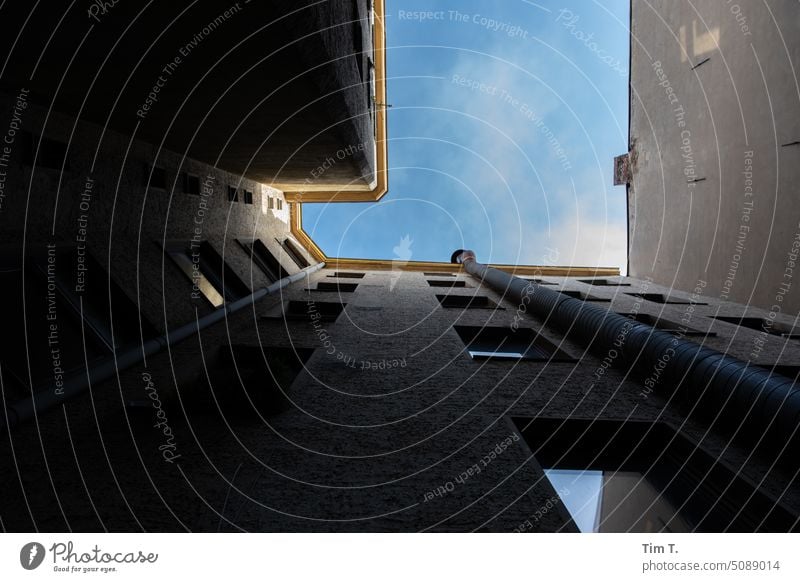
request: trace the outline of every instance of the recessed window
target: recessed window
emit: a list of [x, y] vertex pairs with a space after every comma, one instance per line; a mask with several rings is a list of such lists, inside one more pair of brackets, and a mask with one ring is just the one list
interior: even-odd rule
[[681, 324], [648, 314], [638, 313], [618, 313], [621, 315], [650, 326], [671, 333], [688, 337], [698, 336], [699, 337], [714, 337], [718, 334], [714, 332], [706, 332], [685, 326]]
[[753, 317], [740, 317], [718, 316], [713, 316], [712, 319], [766, 333], [773, 335], [790, 339], [800, 339], [800, 333], [787, 326], [780, 324], [768, 319]]
[[560, 291], [561, 295], [562, 294], [572, 298], [577, 299], [584, 301], [599, 302], [609, 302], [612, 300], [608, 298], [602, 298], [593, 296], [583, 293], [579, 291], [568, 290]]
[[181, 176], [182, 176], [182, 182], [184, 194], [185, 193], [192, 195], [200, 195], [200, 180], [198, 176], [183, 172]]
[[424, 276], [429, 277], [453, 277], [457, 276], [453, 273], [439, 272], [426, 272], [425, 271]]
[[485, 296], [455, 295], [438, 295], [436, 296], [443, 308], [474, 309], [503, 309], [489, 298]]
[[340, 283], [318, 282], [316, 289], [310, 289], [315, 291], [339, 293], [351, 293], [355, 291], [359, 284], [351, 283]]
[[707, 303], [693, 302], [679, 298], [657, 293], [627, 293], [627, 295], [645, 300], [662, 304], [684, 304], [703, 305], [707, 305]]
[[343, 278], [360, 279], [364, 278], [365, 274], [356, 272], [340, 272], [338, 271], [328, 275], [329, 278]]
[[227, 198], [229, 202], [239, 202], [239, 192], [237, 188], [233, 186], [228, 186], [227, 191]]
[[245, 190], [243, 193], [244, 203], [248, 205], [252, 205], [253, 203], [253, 192], [251, 191]]
[[427, 280], [429, 286], [434, 287], [444, 287], [446, 288], [455, 287], [463, 288], [467, 286], [464, 281], [449, 281]]
[[69, 171], [69, 159], [67, 155], [67, 144], [59, 141], [40, 136], [35, 136], [29, 132], [23, 131], [19, 139], [22, 153], [21, 157], [23, 165], [33, 166], [35, 161], [36, 167], [50, 169], [61, 170], [62, 166], [65, 171]]
[[716, 455], [711, 455], [664, 423], [591, 419], [540, 419], [515, 418], [514, 422], [574, 522], [582, 532], [723, 532], [789, 531], [795, 529], [797, 517], [718, 461]]
[[145, 171], [145, 186], [148, 187], [163, 190], [167, 190], [167, 174], [165, 168], [158, 166], [148, 166]]
[[580, 279], [577, 281], [590, 285], [607, 287], [608, 286], [630, 286], [630, 283], [611, 282], [606, 279]]
[[283, 206], [283, 200], [279, 198], [277, 200], [277, 208], [278, 210], [282, 210]]
[[453, 326], [464, 344], [470, 356], [474, 359], [514, 360], [555, 361], [575, 361], [549, 341], [533, 330], [526, 328], [519, 328], [515, 331], [508, 327]]
[[800, 366], [790, 365], [768, 365], [764, 364], [759, 366], [769, 372], [780, 375], [795, 381], [796, 382], [800, 373]]
[[302, 269], [306, 268], [311, 265], [298, 246], [290, 239], [288, 237], [282, 241], [278, 241], [284, 250], [296, 264], [296, 265]]
[[268, 209], [274, 209], [275, 207], [274, 203], [275, 199], [274, 197], [270, 196], [268, 199]]
[[339, 302], [319, 301], [303, 301], [293, 300], [288, 302], [285, 312], [285, 316], [289, 319], [301, 319], [318, 320], [328, 322], [334, 322], [344, 310], [346, 303]]
[[279, 261], [269, 250], [261, 240], [257, 239], [252, 241], [247, 241], [237, 240], [251, 258], [253, 262], [260, 268], [272, 283], [289, 275], [283, 268]]
[[207, 240], [202, 242], [189, 244], [180, 242], [169, 244], [166, 251], [176, 264], [193, 283], [192, 298], [198, 299], [201, 294], [215, 307], [219, 307], [225, 302], [234, 301], [250, 294], [250, 291]]
[[557, 283], [545, 281], [545, 280], [538, 278], [531, 278], [523, 277], [523, 279], [528, 280], [537, 284], [542, 285], [557, 285]]

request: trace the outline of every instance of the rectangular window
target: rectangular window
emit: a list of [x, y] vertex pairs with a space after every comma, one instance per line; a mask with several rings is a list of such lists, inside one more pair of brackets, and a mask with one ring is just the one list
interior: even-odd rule
[[443, 308], [474, 309], [503, 309], [488, 297], [484, 296], [456, 295], [438, 295], [436, 296]]
[[248, 190], [244, 191], [244, 203], [248, 205], [252, 205], [253, 203], [253, 192], [251, 191], [246, 191]]
[[465, 288], [466, 286], [465, 281], [451, 281], [441, 280], [443, 281], [435, 280], [427, 280], [429, 286], [434, 287], [438, 287], [453, 288], [451, 287]]
[[158, 166], [147, 166], [145, 170], [145, 186], [151, 188], [162, 190], [167, 190], [167, 174], [165, 168]]
[[35, 161], [36, 167], [49, 169], [62, 170], [62, 166], [65, 171], [70, 170], [66, 143], [40, 136], [34, 136], [31, 132], [23, 131], [19, 137], [20, 143], [22, 165], [33, 166]]
[[305, 319], [328, 322], [334, 322], [344, 310], [346, 303], [325, 301], [299, 301], [294, 300], [289, 301], [284, 313], [287, 319], [294, 319], [296, 320]]
[[662, 304], [683, 304], [706, 305], [708, 304], [706, 303], [693, 302], [679, 298], [657, 293], [627, 293], [627, 295]]
[[425, 272], [422, 274], [426, 277], [453, 277], [457, 276], [453, 273], [439, 272]]
[[782, 324], [776, 323], [771, 320], [757, 317], [741, 317], [719, 316], [713, 316], [712, 319], [762, 332], [766, 332], [768, 334], [791, 339], [799, 339], [800, 335], [790, 327]]
[[182, 180], [183, 192], [187, 194], [194, 195], [200, 195], [200, 180], [198, 176], [183, 172], [181, 175]]
[[274, 209], [275, 206], [274, 205], [275, 198], [271, 196], [269, 196], [268, 201], [268, 209]]
[[227, 193], [227, 197], [229, 202], [239, 202], [239, 192], [237, 188], [233, 186], [228, 186]]
[[638, 313], [620, 313], [618, 314], [627, 317], [636, 321], [667, 332], [688, 337], [714, 337], [718, 334], [714, 332], [705, 332], [671, 321], [648, 314]]
[[316, 289], [308, 289], [323, 292], [344, 293], [353, 293], [357, 288], [359, 284], [351, 283], [340, 283], [318, 282]]
[[577, 281], [587, 284], [597, 286], [630, 286], [630, 283], [611, 282], [606, 279], [580, 279]]
[[538, 417], [512, 419], [577, 527], [581, 532], [723, 532], [792, 531], [798, 518], [754, 486], [683, 435], [664, 423], [591, 419], [550, 419]]
[[234, 301], [250, 294], [250, 290], [207, 241], [203, 241], [199, 243], [170, 243], [166, 250], [169, 255], [210, 303], [216, 307], [220, 306], [225, 302]]
[[540, 285], [557, 285], [557, 283], [545, 281], [545, 280], [538, 278], [522, 278], [530, 281]]
[[279, 260], [273, 255], [262, 241], [258, 239], [251, 241], [236, 240], [251, 258], [252, 262], [256, 264], [264, 273], [272, 283], [289, 275], [283, 268]]
[[609, 302], [612, 300], [608, 298], [602, 298], [588, 295], [579, 291], [566, 290], [559, 292], [562, 294], [572, 298], [577, 299], [584, 301], [599, 302]]
[[574, 362], [574, 360], [534, 330], [526, 328], [519, 328], [515, 331], [508, 327], [453, 326], [456, 332], [464, 344], [470, 356], [474, 359], [551, 361], [558, 362]]
[[340, 272], [338, 271], [328, 275], [328, 278], [344, 278], [359, 279], [364, 278], [365, 274], [364, 273], [350, 272]]
[[277, 200], [277, 208], [278, 210], [282, 210], [283, 206], [283, 200], [279, 198]]
[[301, 269], [307, 268], [310, 264], [298, 246], [290, 239], [287, 238], [282, 241], [278, 240], [284, 250], [296, 264]]

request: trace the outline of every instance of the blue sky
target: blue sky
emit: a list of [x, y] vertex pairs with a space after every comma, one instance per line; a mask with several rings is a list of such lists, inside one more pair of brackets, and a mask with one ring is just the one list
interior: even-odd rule
[[[329, 256], [447, 261], [456, 248], [473, 248], [481, 262], [522, 264], [626, 267], [626, 188], [613, 185], [613, 157], [627, 151], [628, 99], [628, 1], [565, 1], [387, 0], [387, 65], [389, 113], [389, 192], [379, 203], [304, 204], [304, 227]], [[411, 240], [410, 246], [400, 244], [404, 236]], [[395, 248], [409, 248], [398, 257]]]

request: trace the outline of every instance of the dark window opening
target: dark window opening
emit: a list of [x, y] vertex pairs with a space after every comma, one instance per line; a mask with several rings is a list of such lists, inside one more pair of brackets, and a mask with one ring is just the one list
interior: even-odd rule
[[200, 195], [200, 180], [198, 176], [183, 172], [182, 174], [183, 192], [192, 195]]
[[559, 292], [562, 294], [572, 298], [577, 299], [584, 301], [599, 302], [609, 302], [612, 300], [608, 298], [602, 298], [588, 295], [579, 291], [566, 290]]
[[162, 190], [167, 190], [167, 176], [166, 171], [164, 168], [157, 166], [148, 166], [146, 169], [145, 178], [146, 182], [144, 186]]
[[353, 293], [357, 288], [359, 284], [351, 283], [318, 282], [316, 289], [308, 289], [312, 291], [328, 292], [339, 293]]
[[253, 192], [251, 191], [246, 191], [248, 190], [244, 191], [244, 203], [248, 205], [252, 205], [253, 203]]
[[707, 303], [695, 302], [692, 301], [657, 293], [627, 293], [627, 295], [662, 304], [682, 304], [689, 305], [687, 304], [700, 305], [707, 305]]
[[795, 531], [797, 517], [681, 434], [664, 423], [600, 420], [525, 418], [515, 418], [514, 422], [580, 531], [619, 532], [723, 532]]
[[606, 279], [578, 279], [578, 281], [587, 284], [597, 286], [630, 286], [630, 283], [611, 282]]
[[198, 244], [175, 243], [169, 246], [167, 252], [173, 260], [187, 276], [200, 293], [215, 307], [219, 307], [226, 301], [234, 301], [250, 294], [250, 290], [238, 276], [207, 241], [203, 241]]
[[744, 327], [769, 334], [790, 339], [800, 339], [800, 332], [796, 332], [791, 328], [782, 324], [776, 323], [768, 319], [753, 317], [740, 317], [718, 316], [713, 316], [712, 319], [739, 326]]
[[427, 280], [429, 286], [434, 287], [444, 287], [448, 288], [453, 287], [465, 288], [466, 285], [464, 281], [447, 281], [431, 280]]
[[236, 187], [232, 186], [228, 186], [227, 191], [227, 198], [229, 202], [239, 202], [239, 191]]
[[269, 250], [261, 240], [257, 239], [249, 242], [238, 240], [239, 243], [251, 258], [251, 259], [264, 273], [272, 283], [288, 276], [288, 274], [283, 268], [280, 262]]
[[70, 170], [67, 152], [68, 148], [66, 143], [40, 136], [34, 136], [31, 132], [23, 131], [19, 137], [22, 154], [22, 165], [33, 166], [35, 161], [36, 167], [50, 169], [61, 170], [63, 165], [64, 172]]
[[454, 295], [438, 295], [436, 296], [443, 308], [478, 309], [503, 309], [488, 297], [484, 296]]
[[526, 278], [524, 277], [523, 279], [533, 282], [540, 285], [557, 285], [557, 283], [545, 281], [545, 280], [537, 278]]
[[692, 337], [696, 336], [701, 337], [714, 337], [718, 334], [714, 332], [706, 332], [691, 328], [678, 323], [663, 319], [649, 314], [637, 313], [618, 313], [621, 315], [650, 326], [671, 333], [688, 337]]
[[364, 278], [365, 274], [364, 273], [350, 272], [334, 272], [333, 274], [329, 274], [327, 278], [341, 278], [360, 279]]
[[773, 374], [777, 374], [795, 381], [796, 383], [798, 379], [798, 374], [800, 374], [800, 366], [794, 365], [773, 365], [763, 364], [758, 366]]
[[291, 239], [287, 238], [282, 241], [278, 241], [290, 257], [297, 265], [301, 269], [307, 268], [310, 264], [301, 251]]
[[426, 277], [455, 277], [457, 276], [453, 273], [437, 272], [425, 272], [422, 274]]
[[571, 362], [575, 361], [549, 341], [533, 330], [526, 328], [519, 328], [515, 331], [508, 327], [453, 326], [455, 330], [466, 347], [469, 354], [473, 359], [549, 361], [560, 362]]

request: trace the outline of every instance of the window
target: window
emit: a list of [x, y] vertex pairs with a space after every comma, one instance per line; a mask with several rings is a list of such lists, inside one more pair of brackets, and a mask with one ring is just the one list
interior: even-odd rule
[[438, 295], [436, 296], [443, 308], [476, 309], [503, 309], [488, 297], [484, 296], [454, 295]]
[[522, 279], [528, 280], [540, 285], [557, 285], [557, 283], [545, 281], [545, 280], [537, 278], [524, 278]]
[[163, 167], [157, 166], [147, 166], [145, 172], [145, 186], [148, 187], [163, 190], [167, 190], [167, 176], [166, 171]]
[[275, 198], [271, 196], [269, 196], [268, 199], [268, 209], [274, 209], [275, 205], [274, 204]]
[[800, 366], [790, 365], [769, 365], [766, 364], [758, 366], [773, 374], [777, 374], [793, 380], [797, 382], [798, 378], [798, 374], [800, 374]]
[[684, 304], [703, 305], [707, 305], [707, 303], [693, 302], [679, 298], [657, 293], [627, 293], [627, 295], [662, 304]]
[[65, 171], [69, 171], [69, 159], [67, 155], [67, 144], [63, 142], [58, 141], [41, 136], [34, 136], [31, 132], [23, 131], [20, 137], [20, 146], [22, 153], [22, 165], [33, 166], [35, 161], [36, 167], [50, 169], [61, 170], [62, 166]]
[[429, 277], [453, 277], [457, 276], [453, 273], [437, 272], [426, 272], [425, 271], [424, 276]]
[[252, 205], [253, 203], [253, 193], [254, 192], [245, 190], [243, 195], [244, 199], [244, 203], [248, 205]]
[[346, 303], [324, 301], [297, 301], [293, 300], [288, 302], [288, 305], [284, 313], [287, 319], [304, 319], [317, 320], [327, 322], [334, 322], [344, 310]]
[[572, 298], [577, 299], [584, 301], [599, 302], [609, 302], [612, 300], [608, 298], [602, 298], [588, 295], [579, 291], [566, 290], [562, 290], [560, 293], [567, 296]]
[[509, 327], [454, 326], [455, 330], [466, 347], [469, 355], [474, 359], [551, 361], [560, 361], [571, 362], [575, 361], [554, 345], [533, 330], [526, 328], [518, 328], [515, 332]]
[[198, 176], [184, 172], [181, 174], [182, 180], [183, 192], [192, 195], [200, 195], [200, 180]]
[[272, 283], [289, 275], [283, 268], [279, 261], [269, 250], [261, 240], [257, 239], [252, 241], [248, 241], [236, 240], [238, 242], [251, 258], [251, 259], [264, 273]]
[[294, 381], [305, 370], [305, 364], [313, 354], [314, 349], [235, 345], [222, 345], [214, 354], [208, 366], [208, 381], [202, 381], [198, 394], [199, 404], [209, 412], [222, 414], [226, 417], [252, 419], [274, 416], [291, 408], [291, 401], [287, 395]]
[[582, 532], [654, 532], [789, 531], [794, 529], [796, 517], [687, 438], [664, 423], [629, 421], [566, 419], [514, 418], [514, 422], [577, 526]]
[[434, 287], [457, 287], [462, 288], [466, 287], [465, 281], [447, 281], [431, 280], [427, 280], [429, 286]]
[[282, 241], [278, 241], [281, 245], [286, 253], [291, 257], [298, 267], [302, 269], [307, 268], [310, 264], [296, 244], [291, 239], [287, 238]]
[[745, 327], [761, 332], [790, 339], [800, 339], [800, 333], [794, 331], [791, 327], [776, 323], [768, 319], [753, 317], [742, 317], [714, 316], [713, 319], [734, 325]]
[[[30, 395], [30, 390], [53, 385], [57, 373], [65, 380], [70, 375], [95, 364], [111, 354], [113, 350], [132, 346], [157, 335], [149, 321], [141, 317], [137, 307], [109, 275], [102, 265], [83, 249], [80, 256], [76, 246], [64, 246], [39, 253], [30, 253], [23, 267], [19, 251], [0, 257], [0, 279], [7, 305], [2, 326], [9, 337], [22, 338], [28, 337], [26, 341], [6, 341], [0, 351], [4, 388], [8, 402]], [[86, 270], [79, 272], [75, 269], [79, 255]], [[25, 306], [23, 310], [23, 282]]]
[[338, 272], [338, 271], [331, 274], [327, 276], [330, 278], [344, 278], [359, 279], [364, 278], [365, 274], [364, 273], [350, 272]]
[[630, 283], [611, 282], [606, 279], [580, 279], [577, 281], [587, 284], [597, 286], [630, 286]]
[[206, 240], [199, 243], [170, 243], [166, 250], [175, 263], [193, 283], [192, 298], [199, 298], [200, 293], [214, 306], [219, 307], [226, 301], [234, 301], [250, 294], [250, 291], [212, 246]]
[[312, 290], [324, 292], [347, 293], [351, 293], [355, 291], [359, 284], [351, 283], [340, 283], [318, 282], [316, 289], [308, 289]]
[[713, 332], [706, 332], [684, 326], [684, 325], [660, 318], [649, 314], [637, 313], [618, 313], [621, 315], [650, 326], [671, 333], [688, 337], [698, 336], [703, 337], [715, 337], [717, 334]]
[[277, 198], [277, 208], [278, 210], [282, 210], [283, 206], [283, 200], [279, 198]]
[[228, 186], [227, 193], [227, 197], [229, 202], [237, 202], [239, 201], [238, 190], [236, 187], [232, 186]]

